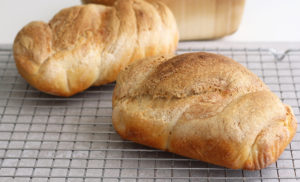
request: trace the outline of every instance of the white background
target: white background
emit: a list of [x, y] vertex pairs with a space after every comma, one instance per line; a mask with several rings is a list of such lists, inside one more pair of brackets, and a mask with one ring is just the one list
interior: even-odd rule
[[[243, 19], [239, 30], [234, 34], [225, 38], [217, 40], [223, 42], [258, 42], [282, 41], [285, 42], [300, 41], [300, 0], [247, 0]], [[80, 0], [0, 0], [0, 44], [11, 44], [13, 41], [16, 34], [24, 25], [33, 20], [39, 20], [48, 21], [57, 12], [62, 8], [80, 4]]]

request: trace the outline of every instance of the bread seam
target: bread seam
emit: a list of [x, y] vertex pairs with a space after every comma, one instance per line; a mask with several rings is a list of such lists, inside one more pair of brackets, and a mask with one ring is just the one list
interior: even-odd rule
[[[135, 39], [136, 44], [133, 50], [134, 50], [133, 54], [131, 56], [129, 61], [131, 62], [132, 58], [135, 56], [136, 48], [140, 46], [139, 43], [138, 39], [139, 41], [139, 31], [138, 24], [136, 23], [136, 41]], [[137, 17], [136, 10], [133, 10], [135, 19], [135, 23], [136, 21], [137, 23]]]
[[70, 80], [68, 75], [67, 70], [65, 71], [66, 75], [67, 89], [68, 92], [70, 92]]
[[172, 134], [174, 128], [177, 124], [179, 120], [182, 116], [185, 111], [191, 106], [189, 105], [185, 106], [185, 107], [181, 113], [178, 113], [176, 118], [177, 118], [175, 122], [174, 123], [172, 122], [170, 123], [173, 123], [171, 127], [171, 128], [168, 133], [168, 136], [166, 144], [166, 150], [169, 151], [171, 150], [169, 149], [170, 143], [170, 138]]
[[[263, 131], [266, 129], [264, 128], [262, 128], [257, 135], [255, 139], [250, 148], [249, 153], [247, 158], [245, 159], [244, 164], [245, 166], [245, 162], [251, 157], [249, 156], [252, 156], [253, 147], [255, 146], [258, 141], [258, 139]], [[259, 166], [258, 167], [258, 168], [262, 168], [261, 167], [260, 161], [256, 159], [257, 160], [253, 160], [255, 161], [253, 162], [258, 161]], [[270, 124], [266, 126], [267, 127], [271, 126], [270, 125]], [[254, 166], [256, 167], [258, 165], [255, 164]]]

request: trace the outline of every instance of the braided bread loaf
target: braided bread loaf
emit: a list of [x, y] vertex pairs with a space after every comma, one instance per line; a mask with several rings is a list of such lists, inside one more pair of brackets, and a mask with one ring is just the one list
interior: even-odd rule
[[83, 5], [64, 9], [54, 16], [54, 17], [48, 24], [43, 22], [32, 22], [25, 26], [17, 35], [13, 46], [15, 62], [19, 72], [31, 85], [40, 90], [54, 95], [65, 96], [70, 96], [86, 89], [92, 86], [97, 86], [111, 82], [115, 80], [120, 70], [133, 61], [147, 57], [163, 54], [169, 54], [174, 52], [177, 46], [178, 40], [178, 33], [175, 20], [171, 12], [164, 4], [155, 1], [133, 0], [117, 0], [113, 6], [93, 5]]
[[172, 57], [161, 57], [135, 62], [119, 74], [113, 97], [113, 126], [122, 137], [139, 143], [185, 156], [234, 169], [261, 169], [276, 161], [295, 134], [297, 125], [295, 118], [290, 107], [283, 104], [277, 96], [270, 91], [267, 87], [258, 77], [241, 65], [229, 58], [219, 55], [208, 53], [190, 53]]

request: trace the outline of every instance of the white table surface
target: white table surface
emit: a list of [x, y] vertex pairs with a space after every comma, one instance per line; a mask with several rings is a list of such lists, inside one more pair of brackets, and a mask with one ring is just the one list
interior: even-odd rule
[[[270, 1], [264, 0], [247, 0], [244, 15], [240, 28], [235, 34], [215, 41], [220, 42], [295, 42], [300, 41], [300, 0], [274, 0]], [[0, 5], [0, 44], [11, 44], [13, 41], [16, 34], [24, 25], [33, 20], [37, 20], [48, 21], [57, 12], [62, 8], [80, 4], [79, 0], [21, 0], [1, 0]]]

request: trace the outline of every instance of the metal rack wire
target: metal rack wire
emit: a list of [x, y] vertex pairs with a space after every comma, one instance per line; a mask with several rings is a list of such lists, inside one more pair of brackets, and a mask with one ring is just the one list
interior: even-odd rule
[[[111, 99], [114, 83], [91, 89], [70, 98], [55, 97], [40, 92], [29, 86], [19, 75], [16, 69], [11, 49], [2, 49], [0, 53], [0, 181], [140, 181], [257, 181], [294, 181], [300, 178], [300, 136], [298, 131], [293, 141], [286, 149], [278, 161], [265, 169], [256, 171], [232, 170], [190, 159], [122, 140], [114, 130], [111, 123]], [[300, 120], [300, 50], [290, 50], [280, 56], [275, 50], [263, 49], [209, 49], [181, 46], [177, 52], [179, 54], [186, 52], [205, 51], [220, 53], [233, 58], [247, 67], [263, 79], [266, 84], [286, 103], [291, 105], [299, 122]]]

